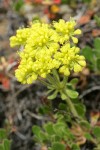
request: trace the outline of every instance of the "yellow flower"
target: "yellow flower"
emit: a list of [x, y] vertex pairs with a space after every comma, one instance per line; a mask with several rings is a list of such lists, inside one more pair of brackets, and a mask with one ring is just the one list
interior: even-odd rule
[[10, 46], [13, 47], [17, 45], [25, 45], [28, 37], [30, 33], [30, 28], [24, 28], [22, 29], [18, 29], [17, 32], [16, 36], [12, 36], [10, 39]]
[[74, 70], [75, 72], [79, 72], [83, 69], [82, 68], [79, 64], [75, 64], [74, 66]]
[[74, 31], [74, 34], [77, 35], [82, 33], [80, 29], [78, 29]]
[[[86, 65], [84, 57], [79, 55], [78, 54], [80, 50], [79, 48], [74, 45], [78, 42], [78, 39], [74, 36], [81, 33], [80, 29], [75, 30], [74, 27], [75, 29], [76, 22], [71, 19], [70, 21], [66, 22], [61, 19], [57, 22], [53, 22], [51, 25], [38, 22], [34, 23], [32, 23], [30, 27], [26, 28], [18, 29], [16, 35], [11, 37], [10, 40], [10, 45], [13, 47], [17, 45], [23, 45], [23, 51], [22, 51], [18, 53], [21, 59], [20, 64], [15, 72], [15, 75], [19, 82], [26, 84], [26, 83], [31, 84], [35, 79], [36, 81], [39, 77], [46, 78], [47, 74], [52, 74], [52, 71], [54, 68], [59, 70], [59, 73], [63, 73], [65, 76], [69, 76], [71, 71], [73, 70], [77, 72], [81, 71], [84, 66]], [[71, 40], [72, 41], [74, 42], [72, 44]]]
[[76, 44], [78, 43], [78, 39], [76, 37], [72, 37], [73, 42]]

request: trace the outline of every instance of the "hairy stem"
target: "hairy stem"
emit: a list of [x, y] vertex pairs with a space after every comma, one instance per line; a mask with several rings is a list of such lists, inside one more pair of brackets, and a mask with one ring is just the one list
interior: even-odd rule
[[42, 79], [38, 78], [38, 82], [39, 81], [44, 85], [47, 87], [48, 86], [50, 86], [50, 84], [49, 84], [45, 81]]
[[67, 103], [69, 107], [71, 112], [75, 118], [79, 118], [79, 116], [76, 109], [75, 109], [74, 105], [71, 100], [67, 95], [65, 92], [64, 93], [66, 96], [66, 100], [65, 100]]

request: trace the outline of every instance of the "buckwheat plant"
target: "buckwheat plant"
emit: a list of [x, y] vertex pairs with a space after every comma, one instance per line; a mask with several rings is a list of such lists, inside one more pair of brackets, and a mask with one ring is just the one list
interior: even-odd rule
[[[20, 63], [17, 70], [15, 71], [15, 75], [19, 82], [23, 84], [30, 84], [37, 80], [46, 85], [47, 89], [48, 99], [55, 99], [59, 95], [63, 101], [59, 105], [57, 112], [51, 112], [53, 116], [54, 120], [50, 122], [50, 120], [43, 125], [43, 129], [37, 126], [33, 126], [33, 131], [35, 135], [36, 140], [40, 143], [42, 148], [44, 147], [49, 150], [80, 150], [80, 145], [85, 143], [87, 139], [91, 140], [94, 143], [96, 143], [94, 139], [90, 133], [90, 124], [86, 120], [84, 114], [84, 107], [81, 103], [77, 103], [78, 99], [78, 93], [75, 89], [74, 85], [77, 81], [77, 79], [73, 79], [68, 83], [68, 78], [72, 72], [79, 73], [86, 65], [85, 58], [79, 54], [80, 48], [75, 45], [78, 43], [77, 35], [81, 34], [81, 29], [75, 29], [76, 23], [72, 18], [67, 22], [61, 19], [57, 22], [54, 21], [52, 24], [47, 24], [39, 22], [32, 23], [29, 27], [20, 29], [17, 30], [16, 36], [12, 36], [10, 39], [10, 43], [11, 47], [18, 46], [22, 46], [23, 50], [18, 53], [20, 57]], [[78, 131], [79, 135], [76, 134]]]

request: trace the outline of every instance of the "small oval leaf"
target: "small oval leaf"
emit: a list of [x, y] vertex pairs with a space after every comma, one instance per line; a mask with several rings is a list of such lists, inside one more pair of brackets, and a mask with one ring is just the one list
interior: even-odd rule
[[58, 142], [54, 142], [56, 143], [53, 143], [52, 150], [66, 150], [66, 146], [65, 145]]
[[58, 91], [53, 91], [55, 92], [51, 95], [47, 97], [47, 98], [51, 100], [56, 98], [57, 96]]
[[79, 94], [77, 93], [79, 92], [69, 89], [67, 89], [66, 92], [69, 97], [73, 99], [77, 98]]

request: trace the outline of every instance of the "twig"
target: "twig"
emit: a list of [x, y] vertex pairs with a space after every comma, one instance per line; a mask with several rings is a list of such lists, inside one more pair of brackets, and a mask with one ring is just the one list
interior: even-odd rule
[[81, 99], [85, 96], [93, 91], [98, 90], [100, 90], [100, 86], [96, 86], [94, 87], [93, 87], [83, 92], [79, 97], [79, 99]]
[[45, 120], [46, 121], [51, 119], [48, 117], [43, 117], [38, 115], [34, 113], [29, 111], [29, 110], [24, 111], [31, 116], [38, 120]]
[[6, 69], [7, 73], [9, 71], [19, 63], [16, 62], [12, 62], [14, 63], [9, 64], [7, 68]]
[[25, 140], [28, 138], [24, 136], [24, 135], [17, 131], [17, 132], [14, 133], [20, 138], [20, 139]]
[[24, 85], [26, 86], [22, 86], [21, 89], [20, 89], [12, 96], [15, 97], [16, 97], [22, 92], [31, 86], [32, 85]]

